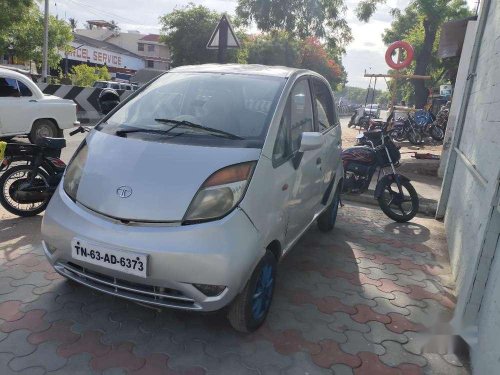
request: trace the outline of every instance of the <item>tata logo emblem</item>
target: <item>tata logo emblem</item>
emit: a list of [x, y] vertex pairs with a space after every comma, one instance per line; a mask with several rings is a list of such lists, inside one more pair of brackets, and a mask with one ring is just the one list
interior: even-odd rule
[[116, 194], [121, 198], [127, 198], [131, 196], [132, 194], [132, 188], [128, 186], [121, 186], [116, 190]]

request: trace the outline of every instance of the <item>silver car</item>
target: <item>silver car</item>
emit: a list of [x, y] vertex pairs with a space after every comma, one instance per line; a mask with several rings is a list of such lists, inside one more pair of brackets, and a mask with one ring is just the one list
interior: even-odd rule
[[43, 245], [47, 258], [61, 275], [94, 289], [131, 300], [163, 307], [200, 311], [216, 311], [229, 305], [228, 318], [237, 330], [248, 332], [256, 329], [263, 323], [269, 309], [274, 290], [277, 265], [315, 220], [323, 231], [330, 231], [335, 223], [343, 174], [341, 159], [341, 131], [330, 86], [323, 77], [311, 71], [287, 68], [245, 65], [203, 65], [176, 68], [158, 78], [112, 111], [88, 136], [76, 152], [45, 214], [42, 225]]

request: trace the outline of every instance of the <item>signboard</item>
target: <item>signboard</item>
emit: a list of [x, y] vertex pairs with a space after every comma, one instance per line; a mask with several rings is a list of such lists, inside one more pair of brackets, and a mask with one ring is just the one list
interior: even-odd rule
[[[114, 52], [85, 45], [79, 45], [75, 42], [71, 43], [74, 48], [73, 51], [67, 54], [67, 59], [77, 61], [88, 62], [100, 65], [105, 65], [109, 67], [120, 68], [124, 68], [134, 70], [145, 69], [145, 64], [144, 60], [139, 58]], [[66, 57], [66, 53], [61, 52], [61, 57]]]
[[453, 86], [451, 85], [441, 85], [440, 88], [440, 95], [446, 97], [451, 97], [453, 90]]
[[226, 15], [223, 15], [221, 19], [215, 29], [207, 45], [207, 49], [218, 49], [220, 44], [221, 34], [221, 30], [227, 32], [227, 39], [225, 45], [226, 48], [240, 48], [240, 44], [238, 39], [231, 25], [229, 20]]

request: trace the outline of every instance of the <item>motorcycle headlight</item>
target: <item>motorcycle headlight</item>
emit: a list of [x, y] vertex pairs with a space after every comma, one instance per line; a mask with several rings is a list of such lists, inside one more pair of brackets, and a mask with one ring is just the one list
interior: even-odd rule
[[74, 201], [76, 201], [77, 192], [83, 171], [87, 158], [88, 148], [85, 143], [77, 152], [66, 169], [64, 176], [63, 184], [63, 188], [67, 195]]
[[241, 201], [245, 193], [256, 163], [257, 162], [247, 162], [226, 167], [214, 173], [203, 183], [190, 205], [183, 221], [184, 224], [190, 224], [198, 222], [219, 219], [231, 212]]

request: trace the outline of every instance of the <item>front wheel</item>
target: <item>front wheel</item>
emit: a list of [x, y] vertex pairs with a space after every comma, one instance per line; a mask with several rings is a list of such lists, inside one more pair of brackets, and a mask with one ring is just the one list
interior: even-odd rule
[[269, 311], [274, 291], [277, 265], [277, 261], [274, 255], [268, 250], [255, 269], [250, 279], [241, 294], [237, 296], [230, 307], [228, 314], [228, 319], [234, 329], [240, 332], [246, 333], [255, 331], [263, 324]]
[[[30, 185], [29, 179], [32, 172], [32, 167], [29, 165], [18, 165], [10, 168], [5, 171], [0, 178], [0, 203], [8, 212], [21, 217], [25, 217], [34, 216], [44, 211], [50, 200], [50, 196], [41, 201], [29, 202], [24, 201], [18, 198], [16, 194], [20, 189]], [[49, 186], [48, 181], [49, 177], [44, 171], [38, 171], [32, 186], [35, 185], [40, 186], [41, 188]]]
[[398, 184], [395, 180], [391, 180], [387, 179], [382, 193], [378, 199], [379, 206], [388, 217], [397, 222], [407, 222], [414, 218], [418, 211], [419, 205], [419, 200], [417, 192], [408, 180], [403, 180], [400, 184], [401, 190], [399, 189]]
[[406, 132], [402, 129], [394, 129], [389, 132], [389, 136], [392, 140], [397, 142], [401, 142], [405, 141], [407, 137]]
[[417, 131], [411, 130], [410, 131], [408, 134], [408, 139], [412, 145], [420, 145], [422, 142], [423, 141], [421, 133]]
[[336, 222], [340, 200], [340, 185], [336, 191], [332, 202], [328, 208], [318, 217], [317, 222], [318, 227], [321, 232], [327, 232], [331, 231], [334, 227]]

